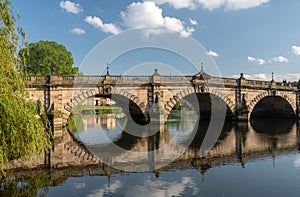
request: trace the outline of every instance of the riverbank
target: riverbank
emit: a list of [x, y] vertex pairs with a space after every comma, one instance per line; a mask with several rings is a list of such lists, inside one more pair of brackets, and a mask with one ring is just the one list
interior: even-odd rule
[[72, 113], [75, 114], [109, 114], [113, 113], [114, 114], [118, 114], [123, 112], [122, 108], [118, 106], [98, 106], [84, 105], [80, 105], [73, 109]]

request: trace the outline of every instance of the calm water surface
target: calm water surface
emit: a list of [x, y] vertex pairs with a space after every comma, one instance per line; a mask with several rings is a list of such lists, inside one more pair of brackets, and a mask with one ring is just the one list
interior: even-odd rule
[[[19, 171], [14, 173], [9, 178], [0, 180], [0, 196], [87, 196], [231, 196], [300, 196], [300, 158], [299, 149], [300, 145], [298, 136], [299, 128], [295, 122], [284, 120], [266, 120], [237, 124], [225, 123], [223, 130], [215, 146], [203, 158], [198, 155], [203, 137], [207, 129], [208, 123], [200, 121], [195, 137], [188, 149], [183, 154], [170, 164], [155, 170], [133, 173], [113, 169], [103, 164], [95, 166], [67, 168], [54, 170]], [[74, 133], [74, 137], [83, 143], [97, 154], [95, 147], [100, 148], [102, 154], [109, 149], [112, 142], [125, 149], [140, 152], [157, 149], [170, 142], [173, 138], [180, 141], [180, 134], [192, 130], [196, 124], [193, 118], [170, 119], [162, 132], [153, 138], [139, 138], [124, 134], [123, 129], [126, 124], [126, 118], [117, 119], [112, 114], [103, 116], [85, 116], [82, 121], [81, 130]], [[132, 165], [131, 157], [123, 160], [122, 165]], [[116, 154], [113, 158], [117, 164], [122, 155]]]

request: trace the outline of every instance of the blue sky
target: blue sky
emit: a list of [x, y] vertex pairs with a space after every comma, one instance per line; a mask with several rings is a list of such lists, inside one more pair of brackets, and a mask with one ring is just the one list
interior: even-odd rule
[[[72, 52], [75, 62], [74, 66], [81, 66], [88, 53], [99, 43], [114, 35], [118, 36], [125, 30], [150, 26], [157, 26], [161, 28], [170, 28], [178, 32], [179, 37], [187, 39], [194, 39], [203, 45], [209, 56], [214, 60], [222, 76], [235, 76], [242, 72], [249, 78], [256, 78], [264, 80], [271, 80], [271, 73], [275, 72], [275, 79], [279, 81], [283, 79], [294, 81], [300, 79], [300, 0], [285, 1], [281, 0], [150, 0], [146, 1], [140, 0], [133, 1], [127, 0], [73, 0], [69, 1], [51, 0], [12, 0], [18, 13], [22, 16], [20, 24], [24, 29], [30, 42], [35, 42], [41, 40], [53, 40], [66, 46], [68, 50]], [[164, 54], [164, 59], [159, 53], [145, 50], [138, 51], [139, 55], [128, 53], [115, 61], [111, 66], [111, 74], [119, 74], [125, 65], [133, 64], [137, 65], [146, 62], [158, 62], [164, 64], [177, 64], [176, 70], [185, 70], [186, 65], [182, 59], [169, 58], [173, 55]], [[161, 34], [173, 34], [173, 32], [161, 31]], [[191, 74], [194, 69], [187, 69], [187, 74]], [[104, 70], [100, 71], [96, 74], [101, 74]]]

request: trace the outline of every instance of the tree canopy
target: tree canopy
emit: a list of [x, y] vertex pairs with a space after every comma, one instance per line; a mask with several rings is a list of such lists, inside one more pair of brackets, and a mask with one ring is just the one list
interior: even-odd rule
[[44, 76], [51, 75], [74, 75], [78, 73], [78, 68], [73, 68], [72, 66], [74, 62], [71, 52], [68, 51], [65, 46], [54, 41], [40, 41], [38, 42], [29, 44], [28, 47], [24, 48], [19, 52], [19, 56], [25, 65], [24, 71], [26, 75]]
[[34, 154], [41, 154], [44, 149], [50, 146], [50, 134], [46, 130], [42, 120], [44, 120], [45, 116], [38, 116], [38, 106], [33, 102], [29, 101], [24, 84], [20, 75], [16, 70], [22, 70], [23, 67], [22, 62], [18, 61], [17, 51], [20, 46], [19, 39], [20, 35], [23, 39], [25, 35], [21, 29], [16, 30], [15, 25], [15, 16], [10, 0], [0, 0], [0, 173], [4, 163], [13, 159]]

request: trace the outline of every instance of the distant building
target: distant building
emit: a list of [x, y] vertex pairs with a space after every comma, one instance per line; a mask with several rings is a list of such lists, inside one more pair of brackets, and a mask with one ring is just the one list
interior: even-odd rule
[[109, 98], [97, 97], [95, 97], [94, 100], [94, 105], [97, 106], [103, 106], [108, 105], [112, 106], [110, 105], [114, 105], [117, 103]]

